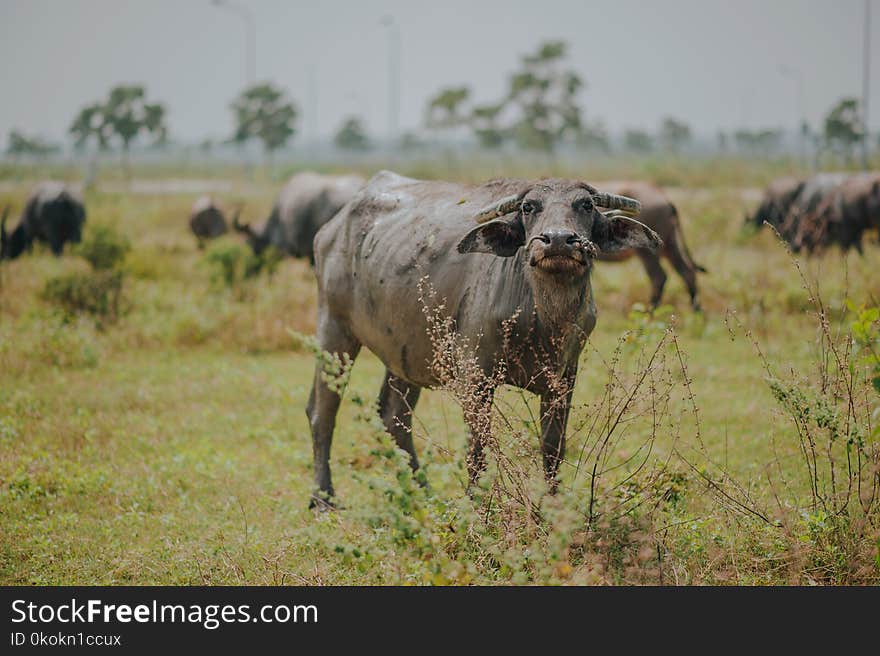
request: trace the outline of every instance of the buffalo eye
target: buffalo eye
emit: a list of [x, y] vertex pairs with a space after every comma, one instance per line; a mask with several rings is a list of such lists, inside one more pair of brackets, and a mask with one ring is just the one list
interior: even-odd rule
[[523, 213], [527, 215], [535, 212], [536, 208], [534, 203], [527, 201], [522, 204], [521, 208]]
[[576, 210], [587, 213], [591, 212], [593, 208], [593, 203], [591, 199], [587, 198], [582, 198], [575, 202], [574, 206]]

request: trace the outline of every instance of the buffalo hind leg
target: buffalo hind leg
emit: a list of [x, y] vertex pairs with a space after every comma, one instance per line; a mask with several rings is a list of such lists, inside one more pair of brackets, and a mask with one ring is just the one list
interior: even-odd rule
[[687, 287], [690, 296], [692, 308], [697, 311], [701, 311], [697, 283], [697, 273], [694, 264], [682, 253], [678, 244], [674, 244], [673, 247], [667, 250], [666, 254], [672, 265], [683, 280]]
[[[313, 443], [313, 450], [315, 477], [315, 490], [311, 497], [309, 507], [324, 509], [333, 507], [334, 491], [332, 484], [329, 460], [336, 417], [341, 399], [339, 393], [328, 386], [324, 379], [324, 368], [319, 360], [316, 365], [312, 388], [306, 411], [309, 420]], [[326, 315], [319, 318], [317, 334], [317, 338], [321, 349], [342, 358], [345, 353], [354, 361], [362, 345], [343, 327]]]
[[659, 258], [656, 254], [646, 250], [637, 250], [637, 254], [642, 262], [651, 283], [652, 289], [650, 303], [652, 308], [656, 309], [660, 302], [667, 279], [667, 275], [661, 266]]
[[558, 391], [542, 394], [540, 403], [542, 436], [542, 452], [545, 474], [551, 493], [555, 493], [558, 486], [558, 473], [559, 465], [564, 459], [566, 445], [565, 436], [573, 388], [573, 379], [566, 385], [567, 389], [562, 395]]
[[390, 371], [386, 370], [386, 373], [379, 396], [379, 413], [387, 431], [395, 440], [398, 446], [407, 452], [410, 457], [410, 465], [414, 473], [420, 467], [413, 443], [412, 428], [412, 414], [420, 396], [421, 387], [412, 385], [393, 375]]

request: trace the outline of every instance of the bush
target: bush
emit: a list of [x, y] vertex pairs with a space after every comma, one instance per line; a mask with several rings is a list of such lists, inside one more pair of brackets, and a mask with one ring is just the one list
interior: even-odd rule
[[209, 249], [205, 256], [205, 260], [212, 271], [212, 282], [242, 293], [242, 283], [257, 276], [264, 271], [270, 276], [274, 274], [282, 258], [280, 252], [271, 246], [258, 255], [254, 253], [247, 247], [237, 243], [217, 243]]
[[77, 247], [74, 252], [87, 260], [93, 269], [100, 271], [118, 269], [131, 249], [130, 243], [128, 239], [111, 226], [98, 224], [87, 228], [85, 239]]
[[89, 314], [99, 319], [99, 323], [114, 323], [120, 315], [123, 275], [122, 271], [107, 271], [101, 270], [84, 273], [76, 273], [53, 277], [48, 280], [41, 294], [43, 299], [59, 307], [68, 315], [83, 313]]
[[85, 259], [92, 268], [91, 272], [66, 274], [48, 279], [41, 295], [43, 299], [61, 308], [68, 317], [82, 313], [91, 315], [97, 319], [99, 326], [117, 321], [121, 313], [122, 290], [124, 274], [121, 267], [131, 247], [128, 239], [111, 226], [98, 224], [89, 228], [83, 241], [74, 252]]

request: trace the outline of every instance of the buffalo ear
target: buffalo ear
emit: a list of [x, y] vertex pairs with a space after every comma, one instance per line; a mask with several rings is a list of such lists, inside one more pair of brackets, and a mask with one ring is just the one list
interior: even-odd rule
[[502, 257], [511, 257], [525, 242], [525, 232], [524, 227], [518, 215], [511, 218], [498, 218], [479, 225], [468, 232], [459, 243], [457, 249], [461, 253], [490, 253]]
[[601, 252], [609, 253], [634, 248], [642, 248], [656, 252], [662, 245], [662, 241], [656, 232], [640, 222], [624, 216], [609, 216], [599, 213], [600, 218], [594, 223], [591, 239], [597, 246]]

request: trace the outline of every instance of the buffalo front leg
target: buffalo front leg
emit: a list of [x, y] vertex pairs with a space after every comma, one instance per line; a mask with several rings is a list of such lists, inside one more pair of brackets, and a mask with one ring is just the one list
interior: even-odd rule
[[646, 250], [637, 250], [637, 254], [642, 262], [651, 283], [652, 290], [651, 294], [650, 303], [652, 308], [656, 308], [660, 303], [665, 285], [667, 280], [667, 275], [661, 265], [658, 255]]
[[[312, 387], [306, 411], [309, 420], [313, 443], [315, 489], [310, 500], [309, 507], [327, 508], [332, 507], [334, 494], [329, 463], [332, 440], [337, 413], [341, 399], [336, 387], [330, 387], [325, 379], [325, 367], [319, 358], [316, 367]], [[345, 353], [353, 360], [358, 354], [361, 344], [343, 328], [333, 321], [326, 318], [319, 318], [317, 336], [321, 349], [342, 358]]]
[[412, 414], [420, 396], [421, 387], [412, 385], [393, 375], [387, 369], [379, 397], [379, 413], [386, 430], [395, 440], [398, 446], [407, 452], [410, 457], [410, 466], [414, 472], [420, 467], [413, 443], [412, 430]]
[[558, 471], [560, 463], [564, 460], [565, 450], [565, 436], [570, 407], [573, 384], [573, 381], [563, 393], [554, 392], [542, 395], [540, 404], [541, 414], [542, 440], [542, 453], [545, 476], [550, 487], [551, 493], [555, 493], [558, 486]]
[[469, 429], [469, 441], [467, 458], [468, 484], [469, 489], [476, 484], [486, 467], [485, 447], [491, 438], [491, 416], [494, 390], [490, 388], [484, 388], [475, 392], [464, 405], [463, 409], [465, 421]]

